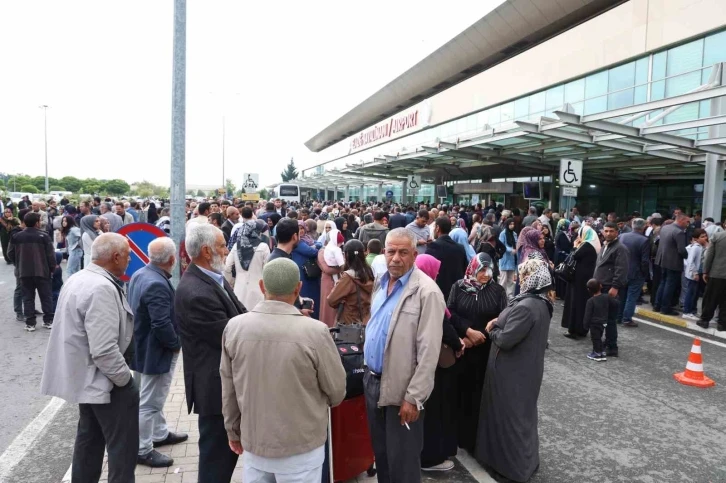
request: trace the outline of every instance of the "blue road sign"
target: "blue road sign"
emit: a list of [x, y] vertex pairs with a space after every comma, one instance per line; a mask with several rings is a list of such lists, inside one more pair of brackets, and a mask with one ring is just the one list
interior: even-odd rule
[[145, 266], [149, 263], [148, 252], [148, 246], [150, 242], [159, 237], [167, 236], [163, 230], [151, 224], [145, 223], [134, 223], [123, 226], [116, 232], [127, 238], [130, 246], [130, 250], [131, 260], [122, 280], [128, 281], [134, 273]]
[[386, 193], [386, 198], [388, 199], [392, 199], [393, 197], [393, 191], [391, 190], [387, 190]]

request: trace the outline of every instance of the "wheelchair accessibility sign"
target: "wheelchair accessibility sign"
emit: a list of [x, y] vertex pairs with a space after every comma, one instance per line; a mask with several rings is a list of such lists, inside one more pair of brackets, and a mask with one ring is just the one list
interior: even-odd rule
[[561, 161], [559, 177], [559, 181], [560, 185], [576, 187], [580, 187], [582, 183], [582, 160], [568, 159], [563, 158]]
[[415, 192], [421, 189], [421, 176], [417, 175], [409, 175], [407, 178], [407, 183], [408, 189], [409, 189]]

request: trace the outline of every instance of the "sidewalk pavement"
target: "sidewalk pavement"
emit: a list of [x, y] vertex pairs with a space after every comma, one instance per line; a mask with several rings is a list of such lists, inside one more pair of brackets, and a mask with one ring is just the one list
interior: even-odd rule
[[653, 311], [649, 304], [637, 307], [636, 312], [638, 316], [642, 317], [665, 324], [681, 328], [688, 329], [689, 331], [710, 336], [721, 339], [726, 339], [726, 331], [718, 331], [716, 328], [717, 324], [715, 320], [711, 321], [708, 330], [697, 325], [695, 321], [678, 316], [666, 315]]
[[[169, 394], [164, 407], [164, 411], [169, 429], [173, 432], [183, 432], [189, 434], [189, 439], [185, 442], [177, 445], [160, 447], [156, 451], [171, 456], [174, 460], [174, 464], [167, 468], [151, 468], [140, 465], [136, 467], [136, 483], [196, 483], [198, 478], [198, 458], [199, 450], [198, 446], [199, 434], [196, 414], [187, 414], [183, 369], [183, 362], [180, 358], [176, 368]], [[240, 457], [232, 478], [232, 483], [242, 483], [242, 457]], [[368, 483], [377, 481], [375, 477], [370, 478], [364, 473], [357, 478], [347, 483]], [[107, 483], [107, 463], [104, 459], [103, 472], [99, 483]]]

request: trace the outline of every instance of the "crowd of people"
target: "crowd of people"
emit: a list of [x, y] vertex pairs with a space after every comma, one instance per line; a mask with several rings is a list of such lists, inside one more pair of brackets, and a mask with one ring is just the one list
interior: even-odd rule
[[[127, 286], [120, 280], [130, 260], [127, 239], [112, 232], [138, 220], [171, 231], [169, 208], [152, 203], [104, 202], [97, 198], [74, 207], [67, 203], [46, 210], [39, 204], [5, 208], [0, 229], [4, 255], [17, 271], [16, 314], [29, 331], [35, 328], [35, 291], [40, 295], [45, 327], [52, 328], [42, 385], [43, 392], [79, 404], [81, 416], [74, 453], [74, 481], [97, 481], [106, 445], [109, 457], [109, 481], [133, 481], [134, 465], [170, 466], [174, 460], [153, 448], [187, 440], [186, 434], [169, 432], [162, 409], [181, 350], [188, 411], [199, 414], [199, 482], [229, 482], [239, 455], [244, 452], [244, 481], [266, 481], [278, 474], [295, 475], [299, 481], [321, 481], [324, 463], [328, 407], [338, 405], [345, 397], [346, 375], [328, 329], [341, 325], [365, 327], [364, 396], [379, 482], [420, 481], [420, 471], [450, 471], [458, 448], [463, 448], [497, 477], [526, 482], [539, 467], [537, 405], [553, 307], [561, 299], [564, 336], [577, 340], [590, 336], [593, 347], [586, 357], [597, 362], [618, 356], [618, 326], [635, 328], [634, 311], [648, 293], [654, 310], [672, 316], [680, 305], [684, 317], [705, 328], [716, 317], [716, 330], [726, 330], [726, 231], [712, 220], [682, 213], [627, 216], [566, 213], [530, 208], [525, 212], [500, 206], [393, 205], [388, 203], [310, 202], [289, 206], [282, 200], [256, 203], [233, 200], [188, 201], [184, 243], [178, 248], [170, 238], [156, 239], [148, 248], [150, 263], [134, 274]], [[176, 289], [169, 280], [178, 263], [183, 274]], [[58, 260], [67, 257], [65, 286]], [[700, 294], [704, 294], [700, 317], [696, 313]]]

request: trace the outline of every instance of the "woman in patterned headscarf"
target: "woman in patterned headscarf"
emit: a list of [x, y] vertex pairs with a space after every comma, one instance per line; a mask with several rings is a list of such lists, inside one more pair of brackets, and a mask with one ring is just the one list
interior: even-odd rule
[[478, 431], [475, 458], [483, 465], [488, 466], [501, 475], [511, 480], [521, 482], [528, 481], [539, 465], [539, 452], [537, 403], [543, 375], [545, 350], [553, 307], [546, 294], [553, 286], [548, 264], [536, 251], [518, 267], [521, 293], [512, 300], [498, 318], [489, 322], [486, 330], [492, 345], [481, 404], [481, 416]]
[[265, 298], [259, 287], [259, 281], [262, 277], [262, 271], [270, 251], [269, 245], [261, 234], [267, 226], [263, 220], [246, 220], [239, 229], [238, 237], [226, 260], [224, 275], [226, 279], [233, 287], [238, 299], [249, 311]]
[[600, 251], [600, 243], [596, 233], [590, 226], [584, 225], [579, 229], [579, 234], [573, 245], [575, 250], [573, 257], [576, 262], [574, 279], [568, 283], [566, 291], [564, 308], [561, 322], [561, 326], [569, 331], [564, 336], [573, 339], [586, 336], [588, 331], [584, 327], [584, 319], [586, 303], [590, 296], [586, 284], [593, 276], [597, 260], [597, 256]]
[[459, 446], [472, 454], [476, 445], [476, 431], [479, 421], [479, 411], [491, 342], [483, 333], [487, 322], [497, 317], [507, 304], [507, 297], [505, 289], [493, 280], [492, 259], [486, 253], [479, 253], [472, 258], [466, 270], [464, 278], [453, 285], [449, 294], [447, 305], [451, 313], [451, 321], [460, 337], [464, 340], [466, 349], [462, 358], [456, 365], [461, 365], [459, 383]]

